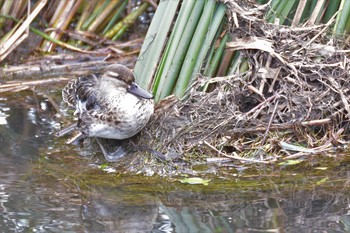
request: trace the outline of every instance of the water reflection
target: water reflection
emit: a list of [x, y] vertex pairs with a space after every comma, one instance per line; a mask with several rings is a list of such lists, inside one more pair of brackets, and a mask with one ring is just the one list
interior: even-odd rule
[[[0, 141], [3, 145], [0, 149], [0, 153], [6, 156], [17, 156], [26, 159], [36, 158], [38, 155], [38, 151], [39, 147], [47, 142], [48, 138], [47, 137], [54, 129], [55, 123], [51, 117], [55, 114], [49, 104], [45, 99], [37, 99], [37, 96], [32, 92], [28, 92], [26, 97], [22, 96], [18, 93], [11, 97], [4, 97], [0, 99], [0, 119], [1, 124], [0, 131]], [[25, 99], [23, 101], [18, 101], [17, 98]]]
[[86, 229], [91, 229], [92, 232], [127, 232], [136, 233], [149, 232], [152, 230], [154, 222], [158, 214], [159, 202], [156, 197], [148, 194], [127, 193], [124, 191], [117, 189], [108, 189], [103, 189], [96, 193], [90, 195], [87, 201], [82, 206], [82, 215]]
[[[75, 147], [66, 145], [51, 136], [58, 128], [56, 112], [50, 101], [45, 96], [51, 93], [49, 89], [45, 95], [38, 95], [33, 92], [25, 92], [2, 95], [0, 101], [0, 232], [181, 232], [350, 232], [349, 179], [349, 163], [345, 161], [338, 162], [337, 169], [312, 178], [305, 170], [300, 174], [286, 173], [285, 177], [271, 178], [259, 181], [260, 177], [250, 178], [215, 179], [207, 186], [194, 186], [171, 182], [166, 178], [144, 177], [131, 178], [120, 174], [106, 174], [92, 165], [97, 157], [79, 157]], [[96, 176], [97, 183], [84, 185], [84, 176]], [[331, 181], [321, 185], [316, 184], [326, 176]], [[57, 96], [57, 91], [51, 91], [53, 96]], [[250, 181], [255, 184], [249, 186]]]
[[36, 232], [45, 232], [50, 229], [54, 229], [63, 225], [69, 225], [68, 229], [74, 229], [74, 225], [79, 225], [79, 218], [75, 218], [73, 222], [71, 217], [78, 216], [80, 204], [71, 203], [72, 197], [77, 197], [76, 193], [67, 192], [67, 189], [59, 189], [55, 190], [50, 188], [44, 183], [31, 177], [34, 167], [32, 165], [38, 162], [40, 148], [46, 147], [51, 140], [50, 135], [53, 132], [55, 123], [52, 117], [55, 113], [46, 99], [41, 96], [36, 96], [35, 92], [23, 92], [0, 98], [0, 140], [1, 144], [0, 151], [0, 228], [5, 232], [25, 232], [29, 231]]

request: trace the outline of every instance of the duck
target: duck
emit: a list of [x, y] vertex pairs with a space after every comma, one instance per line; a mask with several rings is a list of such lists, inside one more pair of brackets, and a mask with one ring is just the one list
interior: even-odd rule
[[114, 153], [107, 153], [98, 138], [114, 139], [121, 140], [133, 137], [143, 129], [148, 122], [154, 112], [154, 102], [152, 94], [139, 86], [135, 81], [135, 75], [129, 68], [124, 65], [118, 64], [113, 64], [108, 66], [101, 72], [80, 77], [67, 83], [62, 92], [62, 98], [64, 102], [75, 109], [74, 113], [77, 117], [77, 122], [57, 133], [56, 136], [62, 136], [76, 129], [79, 133], [72, 139], [68, 143], [88, 137], [94, 137], [99, 145], [103, 153], [106, 160], [110, 162], [115, 162], [125, 155], [126, 152], [120, 147]]

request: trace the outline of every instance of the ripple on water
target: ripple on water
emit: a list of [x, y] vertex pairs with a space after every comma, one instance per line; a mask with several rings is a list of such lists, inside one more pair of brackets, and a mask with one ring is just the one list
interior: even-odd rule
[[[80, 211], [81, 207], [79, 196], [75, 193], [70, 193], [63, 189], [58, 189], [54, 190], [50, 188], [37, 186], [38, 185], [37, 181], [26, 181], [19, 177], [19, 179], [8, 179], [0, 185], [0, 206], [1, 211], [0, 218], [0, 228], [7, 231], [26, 232], [30, 231], [37, 232], [53, 232], [72, 231], [81, 229]], [[0, 173], [1, 181], [3, 181], [4, 176]]]

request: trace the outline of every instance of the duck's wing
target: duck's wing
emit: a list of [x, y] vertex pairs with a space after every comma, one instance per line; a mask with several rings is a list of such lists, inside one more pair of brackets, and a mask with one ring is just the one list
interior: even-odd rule
[[101, 76], [99, 75], [91, 74], [93, 75], [84, 76], [79, 78], [77, 83], [75, 97], [76, 95], [76, 106], [78, 111], [84, 111], [94, 109], [98, 103], [97, 99], [98, 93], [98, 89], [97, 87]]
[[96, 87], [100, 79], [100, 74], [92, 74], [90, 75], [82, 76], [75, 80], [68, 83], [62, 91], [62, 96], [63, 100], [69, 105], [76, 108], [78, 112], [94, 109], [97, 103], [97, 91]]
[[76, 96], [75, 94], [77, 82], [79, 80], [75, 80], [68, 82], [68, 84], [63, 88], [62, 93], [62, 97], [63, 101], [69, 105], [69, 106], [74, 107], [75, 107], [76, 101]]

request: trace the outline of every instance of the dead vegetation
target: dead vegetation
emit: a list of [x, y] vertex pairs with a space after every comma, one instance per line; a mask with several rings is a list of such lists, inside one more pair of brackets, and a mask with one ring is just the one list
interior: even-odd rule
[[[311, 154], [318, 154], [328, 151], [343, 148], [348, 144], [350, 128], [349, 122], [350, 116], [350, 90], [349, 67], [347, 54], [349, 51], [339, 49], [341, 45], [337, 39], [327, 34], [327, 25], [299, 28], [292, 28], [268, 24], [257, 18], [253, 19], [251, 15], [248, 19], [238, 14], [240, 25], [232, 30], [233, 41], [227, 43], [227, 49], [240, 50], [241, 59], [246, 59], [249, 65], [245, 72], [239, 72], [239, 66], [233, 75], [223, 77], [209, 78], [198, 75], [198, 79], [192, 86], [188, 96], [185, 100], [163, 104], [168, 107], [164, 110], [160, 110], [147, 131], [151, 132], [150, 145], [158, 145], [156, 149], [164, 155], [166, 159], [185, 157], [187, 161], [197, 162], [205, 157], [207, 162], [225, 162], [232, 161], [268, 163], [295, 158]], [[210, 92], [204, 93], [202, 88], [207, 88]]]

